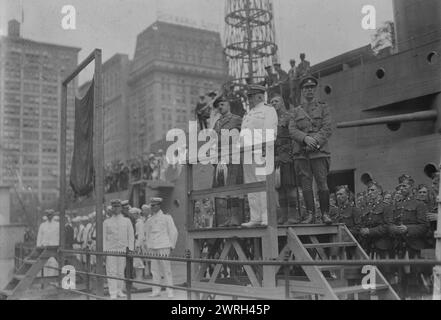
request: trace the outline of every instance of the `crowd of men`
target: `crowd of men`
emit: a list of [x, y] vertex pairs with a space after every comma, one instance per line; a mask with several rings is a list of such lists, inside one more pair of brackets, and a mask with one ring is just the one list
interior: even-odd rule
[[[105, 252], [125, 253], [127, 249], [138, 254], [154, 256], [169, 256], [176, 245], [178, 232], [171, 216], [161, 211], [162, 198], [152, 198], [149, 204], [143, 205], [141, 209], [130, 206], [128, 201], [112, 200], [111, 205], [106, 208], [103, 226], [103, 248]], [[159, 285], [163, 277], [167, 286], [173, 286], [173, 282], [170, 261], [154, 259], [149, 260], [145, 259], [135, 258], [133, 263], [134, 273], [129, 275], [125, 257], [106, 256], [106, 275], [121, 278], [133, 278], [141, 281], [149, 277], [150, 272], [154, 283]], [[75, 211], [66, 215], [65, 236], [65, 249], [87, 250], [92, 252], [96, 250], [96, 213], [75, 216]], [[37, 247], [59, 246], [59, 218], [58, 213], [51, 210], [46, 210], [45, 215], [39, 229], [37, 240]], [[123, 291], [125, 281], [112, 279], [108, 279], [109, 296], [114, 299], [127, 297]], [[66, 263], [82, 270], [86, 270], [86, 257], [83, 253], [68, 257]], [[47, 276], [51, 274], [56, 275], [58, 264], [55, 259], [51, 259], [46, 266], [45, 272]], [[151, 297], [158, 297], [161, 293], [160, 286], [153, 286]], [[90, 265], [93, 271], [96, 266], [96, 257], [91, 255]], [[167, 296], [173, 299], [173, 292], [172, 288], [167, 288]]]
[[[433, 238], [437, 208], [436, 196], [439, 191], [439, 173], [435, 166], [425, 172], [432, 180], [432, 186], [419, 185], [408, 175], [401, 175], [393, 192], [386, 192], [372, 177], [363, 177], [367, 189], [354, 197], [346, 186], [338, 187], [335, 194], [331, 195], [327, 180], [331, 163], [331, 151], [328, 141], [332, 135], [331, 112], [327, 104], [317, 99], [316, 94], [319, 81], [310, 74], [310, 65], [302, 53], [300, 66], [296, 67], [295, 61], [291, 61], [291, 70], [287, 74], [275, 63], [276, 77], [268, 67], [268, 75], [262, 84], [248, 84], [245, 94], [249, 110], [244, 116], [232, 111], [232, 105], [242, 98], [227, 92], [218, 95], [210, 93], [208, 102], [204, 95], [195, 109], [201, 129], [212, 128], [220, 137], [223, 130], [272, 130], [274, 146], [278, 216], [278, 225], [344, 223], [372, 258], [388, 258], [411, 259], [421, 257], [422, 250], [434, 245]], [[104, 224], [104, 249], [110, 251], [134, 250], [167, 256], [176, 244], [177, 232], [172, 219], [160, 210], [161, 199], [152, 199], [150, 206], [143, 206], [141, 210], [128, 207], [128, 202], [113, 201], [107, 211], [109, 217]], [[268, 226], [267, 192], [248, 193], [249, 221], [244, 221], [245, 203], [242, 197], [230, 197], [226, 199], [216, 199], [215, 222], [206, 223], [218, 227], [240, 226], [246, 228]], [[268, 152], [272, 151], [264, 148], [253, 152], [254, 163], [233, 164], [220, 161], [214, 168], [212, 188], [232, 185], [249, 184], [264, 181], [271, 172], [259, 170], [268, 159]], [[383, 268], [390, 281], [397, 286], [402, 297], [408, 297], [412, 281], [420, 288], [430, 288], [430, 272], [420, 269], [416, 270]], [[70, 240], [73, 248], [94, 248], [94, 215], [72, 218], [68, 223], [72, 228]], [[153, 262], [151, 269], [154, 281], [159, 282], [162, 274], [167, 284], [171, 284], [171, 270], [166, 261]], [[116, 257], [108, 257], [106, 264], [108, 275], [124, 276], [124, 261]], [[109, 289], [111, 297], [123, 296], [122, 283], [109, 279]], [[138, 165], [133, 172], [138, 177], [155, 173], [150, 165], [140, 174], [145, 165]], [[147, 265], [142, 261], [135, 261], [140, 270]], [[254, 139], [244, 144], [260, 144]], [[154, 289], [152, 296], [157, 296], [160, 289]], [[127, 167], [123, 167], [127, 175], [132, 171]], [[162, 153], [156, 159], [165, 159]], [[153, 217], [148, 218], [150, 209]]]
[[[322, 223], [326, 224], [345, 223], [360, 242], [364, 249], [374, 258], [392, 258], [411, 259], [421, 257], [422, 250], [434, 245], [434, 232], [437, 209], [436, 195], [439, 189], [439, 173], [435, 167], [429, 175], [433, 181], [432, 186], [416, 185], [412, 178], [406, 175], [400, 176], [396, 189], [391, 192], [384, 191], [379, 183], [371, 179], [365, 182], [367, 190], [352, 197], [347, 187], [339, 187], [335, 194], [331, 195], [327, 180], [330, 168], [331, 152], [328, 142], [332, 134], [331, 111], [326, 103], [318, 100], [316, 96], [318, 80], [310, 74], [309, 64], [302, 55], [302, 62], [296, 69], [294, 60], [291, 64], [292, 68], [288, 74], [281, 69], [279, 64], [275, 64], [275, 76], [268, 67], [268, 74], [264, 83], [248, 85], [246, 93], [249, 110], [243, 118], [231, 112], [231, 100], [224, 94], [213, 98], [212, 107], [220, 116], [214, 123], [213, 128], [220, 136], [221, 130], [272, 129], [275, 133], [275, 149], [276, 187], [278, 195], [278, 225], [288, 225]], [[248, 222], [244, 223], [244, 206], [241, 198], [216, 199], [215, 212], [216, 227], [240, 226], [249, 228], [268, 225], [266, 192], [248, 194], [249, 212], [250, 217]], [[254, 164], [227, 164], [221, 162], [214, 167], [213, 188], [229, 185], [248, 184], [265, 180], [268, 173], [256, 174], [256, 169], [267, 160], [264, 152], [254, 156]], [[408, 268], [390, 271], [387, 267], [385, 272], [397, 286], [402, 297], [408, 297], [410, 286], [416, 283], [418, 288], [430, 288], [430, 271], [425, 273], [420, 270], [410, 273]], [[289, 91], [285, 87], [285, 83], [289, 83]]]
[[130, 181], [151, 180], [159, 180], [166, 181], [165, 174], [168, 163], [166, 160], [164, 152], [160, 149], [156, 154], [143, 155], [135, 159], [129, 160], [127, 162], [121, 161], [114, 161], [105, 166], [105, 192], [110, 193], [128, 190]]

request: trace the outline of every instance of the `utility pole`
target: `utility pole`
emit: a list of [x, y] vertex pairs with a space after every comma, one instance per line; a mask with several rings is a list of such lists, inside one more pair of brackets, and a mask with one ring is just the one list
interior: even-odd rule
[[[435, 252], [436, 260], [441, 263], [441, 187], [439, 187], [437, 200], [438, 204], [437, 229], [435, 233], [436, 247]], [[434, 274], [434, 285], [433, 300], [441, 300], [441, 266], [435, 266], [433, 276]], [[441, 163], [438, 171], [441, 173]]]

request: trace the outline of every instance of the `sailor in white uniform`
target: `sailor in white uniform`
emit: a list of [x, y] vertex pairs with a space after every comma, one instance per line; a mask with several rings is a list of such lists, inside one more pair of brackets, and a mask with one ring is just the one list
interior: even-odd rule
[[[124, 253], [128, 247], [132, 252], [134, 249], [134, 232], [132, 224], [129, 218], [124, 217], [122, 214], [121, 200], [112, 200], [111, 203], [113, 209], [111, 218], [105, 220], [103, 224], [103, 246], [105, 252], [115, 252]], [[124, 278], [125, 274], [124, 273], [126, 262], [124, 257], [107, 256], [106, 261], [106, 269], [107, 275], [120, 278]], [[108, 279], [109, 292], [111, 299], [115, 299], [119, 297], [123, 298], [127, 296], [122, 291], [124, 282], [121, 280]]]
[[[171, 216], [163, 213], [160, 207], [163, 199], [159, 198], [152, 198], [150, 204], [151, 209], [153, 214], [151, 218], [146, 222], [144, 231], [147, 247], [151, 256], [163, 256], [168, 257], [176, 245], [178, 234], [177, 229]], [[161, 276], [163, 276], [167, 286], [172, 286], [173, 284], [172, 274], [170, 261], [162, 260], [152, 259], [151, 268], [154, 283], [160, 285]], [[158, 286], [153, 288], [151, 296], [155, 297], [160, 295], [160, 287]], [[173, 291], [171, 288], [167, 288], [167, 293], [169, 298], [173, 298]]]

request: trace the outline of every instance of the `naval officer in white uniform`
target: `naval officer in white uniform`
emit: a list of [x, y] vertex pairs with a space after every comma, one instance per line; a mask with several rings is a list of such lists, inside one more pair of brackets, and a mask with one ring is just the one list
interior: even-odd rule
[[[266, 141], [266, 148], [265, 153], [261, 152], [262, 148], [258, 147], [254, 149], [252, 163], [247, 163], [245, 155], [243, 168], [244, 172], [244, 180], [245, 184], [266, 181], [266, 176], [272, 173], [268, 169], [274, 170], [274, 164], [268, 165], [267, 161], [274, 161], [274, 147], [268, 148], [271, 144], [274, 146], [274, 142], [277, 135], [278, 119], [277, 113], [275, 109], [265, 103], [265, 87], [258, 85], [249, 85], [247, 94], [250, 110], [244, 117], [242, 124], [241, 133], [244, 147], [248, 148], [252, 145], [258, 146]], [[249, 205], [250, 209], [250, 221], [241, 225], [244, 227], [250, 228], [260, 226], [267, 226], [268, 222], [267, 203], [266, 192], [248, 194]], [[247, 130], [253, 134], [250, 136], [246, 134]], [[272, 157], [269, 156], [269, 152], [272, 152]], [[261, 131], [254, 131], [254, 129], [260, 129]]]

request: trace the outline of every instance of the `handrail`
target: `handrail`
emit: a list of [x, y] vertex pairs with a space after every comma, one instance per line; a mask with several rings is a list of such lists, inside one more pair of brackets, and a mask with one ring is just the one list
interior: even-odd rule
[[[169, 257], [154, 255], [149, 255], [137, 254], [128, 250], [125, 252], [97, 252], [86, 250], [70, 250], [58, 248], [60, 253], [69, 254], [78, 254], [87, 256], [87, 265], [86, 270], [90, 270], [90, 256], [104, 256], [125, 257], [130, 275], [133, 267], [133, 259], [137, 258], [149, 260], [163, 260], [186, 263], [187, 267], [187, 278], [185, 286], [159, 284], [160, 287], [168, 288], [187, 292], [187, 299], [191, 299], [190, 293], [211, 294], [216, 294], [222, 296], [229, 296], [236, 298], [273, 300], [278, 298], [264, 291], [258, 296], [249, 293], [227, 292], [216, 290], [209, 290], [205, 288], [196, 288], [192, 287], [192, 274], [191, 269], [192, 263], [203, 264], [213, 264], [251, 266], [277, 266], [285, 268], [285, 286], [288, 291], [286, 298], [289, 299], [289, 277], [287, 271], [292, 266], [371, 266], [441, 266], [441, 261], [430, 260], [336, 260], [300, 261], [288, 261], [285, 256], [284, 260], [252, 261], [230, 260], [192, 258], [188, 250], [185, 257]], [[93, 298], [107, 300], [107, 298], [90, 292], [90, 278], [110, 279], [126, 281], [127, 299], [130, 300], [132, 293], [132, 284], [134, 283], [152, 286], [158, 286], [158, 284], [148, 281], [138, 280], [95, 273], [90, 271], [84, 271], [76, 270], [76, 274], [85, 275], [87, 283], [87, 292], [60, 288], [58, 284], [54, 284], [55, 287], [75, 294], [84, 295], [88, 298]], [[56, 270], [61, 273], [62, 268], [46, 266], [45, 268]]]
[[139, 258], [149, 260], [163, 260], [177, 262], [205, 263], [208, 264], [218, 264], [260, 266], [361, 266], [370, 265], [374, 266], [391, 265], [393, 266], [414, 265], [430, 266], [441, 265], [441, 261], [420, 259], [410, 260], [397, 260], [393, 259], [385, 260], [337, 260], [299, 261], [267, 260], [248, 261], [236, 260], [206, 259], [179, 257], [171, 257], [152, 255], [146, 255], [131, 253], [126, 254], [121, 252], [99, 252], [75, 250], [62, 250], [63, 253], [80, 254], [85, 254], [105, 256]]

